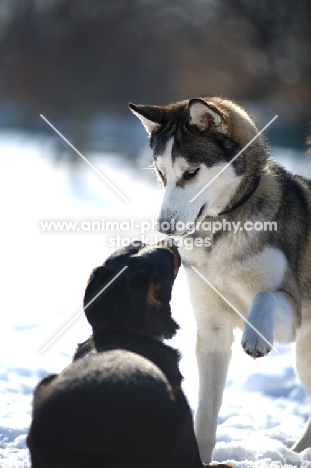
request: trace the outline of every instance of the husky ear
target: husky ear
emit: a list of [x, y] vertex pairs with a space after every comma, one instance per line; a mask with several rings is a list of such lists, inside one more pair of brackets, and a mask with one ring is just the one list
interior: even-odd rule
[[210, 107], [204, 100], [200, 99], [191, 99], [189, 102], [189, 120], [190, 124], [195, 125], [202, 131], [207, 130], [213, 128], [217, 131], [224, 134], [229, 134], [228, 126], [219, 112], [213, 108]]
[[141, 121], [150, 136], [153, 131], [154, 131], [160, 127], [162, 122], [163, 116], [163, 109], [158, 106], [136, 105], [129, 103], [129, 107], [133, 114], [137, 116]]

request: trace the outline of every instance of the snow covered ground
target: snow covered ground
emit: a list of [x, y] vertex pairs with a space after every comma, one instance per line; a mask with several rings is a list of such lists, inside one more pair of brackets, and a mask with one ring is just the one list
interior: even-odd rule
[[[103, 158], [91, 154], [91, 161], [122, 193], [130, 202], [124, 202], [84, 161], [77, 169], [53, 163], [53, 145], [47, 140], [34, 139], [22, 134], [0, 133], [0, 196], [2, 209], [0, 254], [1, 264], [0, 390], [0, 468], [26, 468], [30, 466], [25, 440], [30, 420], [32, 392], [37, 382], [49, 372], [58, 372], [69, 363], [77, 344], [89, 336], [90, 328], [81, 312], [83, 292], [90, 271], [104, 260], [115, 248], [109, 247], [109, 239], [119, 233], [93, 232], [81, 229], [76, 232], [42, 232], [39, 221], [64, 220], [78, 221], [147, 220], [156, 219], [161, 199], [161, 189], [155, 184], [150, 170], [131, 167], [111, 154]], [[219, 417], [218, 439], [215, 451], [215, 460], [229, 461], [236, 467], [271, 467], [291, 466], [311, 468], [311, 448], [300, 454], [293, 453], [288, 448], [299, 435], [308, 416], [309, 406], [307, 395], [297, 380], [293, 366], [293, 347], [281, 346], [278, 354], [272, 351], [268, 357], [254, 361], [242, 352], [238, 333], [223, 403]], [[181, 270], [175, 284], [172, 303], [173, 312], [182, 329], [170, 344], [182, 350], [181, 370], [185, 378], [184, 387], [192, 408], [195, 409], [198, 383], [194, 352], [195, 325], [193, 319], [184, 275]], [[282, 154], [284, 164], [298, 172], [309, 175], [308, 160], [302, 161], [289, 151]], [[40, 352], [63, 327], [75, 318], [70, 326], [42, 352]], [[146, 168], [150, 162], [147, 158], [142, 160], [141, 167]], [[151, 243], [154, 239], [155, 232], [147, 234]], [[122, 236], [132, 237], [132, 233], [121, 231]]]

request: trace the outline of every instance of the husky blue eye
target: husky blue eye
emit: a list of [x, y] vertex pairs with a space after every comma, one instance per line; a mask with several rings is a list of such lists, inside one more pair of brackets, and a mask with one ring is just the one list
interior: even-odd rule
[[197, 168], [197, 169], [186, 171], [184, 172], [183, 176], [184, 180], [189, 180], [193, 178], [197, 174], [200, 169], [201, 168]]

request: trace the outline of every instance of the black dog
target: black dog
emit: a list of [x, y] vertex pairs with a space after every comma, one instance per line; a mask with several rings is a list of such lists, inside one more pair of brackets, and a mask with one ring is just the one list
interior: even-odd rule
[[[191, 411], [181, 388], [182, 377], [178, 367], [179, 357], [178, 352], [162, 343], [161, 339], [173, 337], [179, 327], [171, 316], [170, 303], [172, 286], [180, 265], [180, 260], [177, 250], [164, 242], [154, 247], [138, 243], [118, 251], [92, 272], [85, 294], [84, 305], [86, 316], [93, 329], [93, 336], [78, 347], [73, 363], [58, 375], [53, 375], [44, 379], [35, 390], [33, 406], [33, 418], [27, 441], [30, 450], [33, 468], [203, 468], [194, 434]], [[125, 265], [126, 270], [100, 294], [101, 290], [112, 281]]]

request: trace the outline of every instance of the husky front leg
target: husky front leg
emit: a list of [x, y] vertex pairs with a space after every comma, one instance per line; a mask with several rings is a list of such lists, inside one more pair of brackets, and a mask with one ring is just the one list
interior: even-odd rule
[[197, 338], [197, 359], [199, 374], [199, 399], [197, 411], [195, 417], [195, 431], [198, 443], [201, 458], [204, 463], [210, 463], [212, 459], [212, 453], [215, 446], [218, 415], [221, 406], [223, 393], [227, 375], [228, 367], [231, 357], [231, 347], [233, 339], [232, 329], [223, 329], [215, 327], [209, 330], [199, 331]]
[[[305, 388], [311, 399], [311, 368], [310, 364], [311, 348], [311, 325], [310, 320], [303, 320], [301, 327], [297, 332], [296, 355], [296, 366], [298, 374], [302, 384]], [[302, 435], [291, 448], [296, 452], [300, 452], [311, 446], [311, 415], [308, 420], [304, 431]]]
[[280, 343], [288, 343], [294, 340], [297, 323], [297, 315], [296, 311], [297, 307], [292, 298], [285, 292], [278, 291], [274, 292], [268, 291], [261, 291], [255, 295], [251, 305], [250, 311], [246, 318], [241, 343], [246, 353], [255, 358], [267, 355], [273, 347], [274, 335]]
[[203, 463], [209, 464], [212, 459], [212, 454], [216, 441], [216, 435], [218, 415], [221, 406], [228, 368], [231, 357], [231, 348], [233, 340], [233, 328], [237, 325], [234, 313], [211, 287], [204, 282], [193, 270], [186, 269], [189, 290], [197, 326], [197, 341], [196, 352], [199, 375], [199, 390], [198, 407], [195, 416], [195, 432], [198, 443], [201, 458]]

